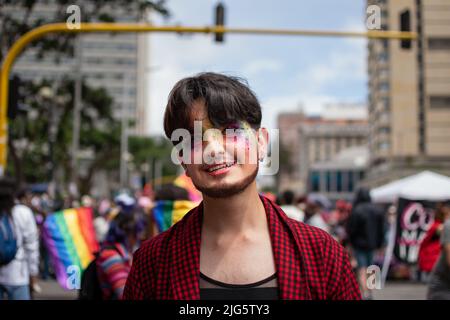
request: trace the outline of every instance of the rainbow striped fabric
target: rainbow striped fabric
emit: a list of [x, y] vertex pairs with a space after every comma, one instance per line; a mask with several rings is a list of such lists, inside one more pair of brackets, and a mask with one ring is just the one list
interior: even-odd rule
[[92, 208], [79, 208], [75, 209], [68, 209], [50, 214], [46, 217], [42, 230], [43, 240], [46, 247], [59, 284], [66, 289], [74, 289], [69, 287], [68, 278], [76, 267], [81, 273], [94, 258], [94, 253], [98, 251], [99, 245], [96, 239], [93, 223], [93, 215]]
[[166, 200], [155, 201], [155, 205], [153, 208], [153, 217], [156, 223], [159, 232], [165, 231], [182, 218], [186, 213], [197, 205], [197, 203], [191, 201], [185, 200], [170, 201]]
[[192, 181], [190, 177], [189, 178], [186, 174], [182, 174], [175, 179], [174, 184], [175, 185], [182, 188], [186, 189], [188, 191], [189, 199], [190, 200], [197, 203], [201, 202], [202, 198], [202, 196], [201, 192], [197, 190]]

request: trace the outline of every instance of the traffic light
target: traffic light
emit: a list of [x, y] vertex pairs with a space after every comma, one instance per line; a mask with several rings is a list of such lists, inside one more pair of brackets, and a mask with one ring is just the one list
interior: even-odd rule
[[[223, 4], [221, 3], [220, 3], [216, 6], [215, 15], [215, 26], [218, 27], [223, 27], [225, 24], [225, 8]], [[220, 43], [224, 42], [224, 34], [222, 33], [215, 33], [215, 42], [219, 42]]]
[[20, 91], [20, 86], [21, 82], [19, 77], [16, 75], [10, 79], [8, 95], [8, 111], [7, 115], [9, 119], [14, 119], [17, 115], [19, 109]]
[[[409, 10], [404, 10], [404, 11], [400, 13], [400, 31], [405, 32], [411, 32], [411, 15]], [[401, 40], [400, 45], [401, 49], [411, 49], [411, 40]]]

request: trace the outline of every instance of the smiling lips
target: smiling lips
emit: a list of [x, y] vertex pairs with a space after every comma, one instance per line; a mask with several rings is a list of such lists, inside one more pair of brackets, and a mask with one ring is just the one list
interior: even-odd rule
[[205, 171], [209, 174], [214, 176], [223, 174], [229, 171], [231, 167], [235, 165], [235, 162], [231, 163], [225, 163], [212, 165], [206, 166]]

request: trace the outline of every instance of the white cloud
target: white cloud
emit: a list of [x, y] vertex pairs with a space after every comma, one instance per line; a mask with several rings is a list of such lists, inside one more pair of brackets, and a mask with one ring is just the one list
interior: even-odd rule
[[277, 119], [278, 114], [282, 112], [304, 111], [307, 114], [311, 115], [320, 113], [325, 105], [326, 104], [340, 101], [336, 97], [318, 94], [312, 94], [305, 92], [299, 92], [298, 94], [287, 96], [274, 96], [261, 102], [263, 110], [263, 118], [262, 125], [268, 128], [278, 128]]
[[[319, 113], [326, 103], [340, 102], [338, 95], [330, 90], [335, 84], [362, 83], [366, 82], [366, 43], [364, 39], [342, 38], [338, 44], [325, 47], [317, 54], [318, 60], [295, 73], [293, 68], [299, 68], [298, 59], [302, 59], [302, 54], [281, 55], [283, 48], [270, 52], [270, 59], [266, 51], [273, 49], [262, 42], [246, 43], [235, 36], [231, 36], [221, 45], [214, 44], [212, 36], [203, 34], [182, 36], [170, 34], [151, 35], [149, 61], [149, 65], [157, 68], [149, 74], [148, 95], [150, 104], [148, 113], [149, 133], [156, 135], [163, 134], [163, 115], [168, 95], [174, 84], [182, 78], [203, 71], [213, 71], [237, 74], [249, 79], [251, 87], [257, 82], [260, 87], [256, 94], [260, 97], [263, 108], [263, 125], [275, 129], [278, 112], [296, 110], [301, 103], [307, 113]], [[184, 25], [207, 25], [211, 17], [211, 10], [204, 10], [205, 1], [199, 2], [174, 1], [169, 2], [177, 16], [169, 25], [182, 20]], [[344, 26], [343, 30], [364, 31], [363, 21], [349, 20]], [[283, 95], [269, 88], [272, 83], [283, 86]], [[341, 96], [348, 96], [347, 101], [360, 94], [347, 90]], [[319, 50], [316, 45], [307, 50]], [[289, 45], [291, 40], [284, 42], [276, 42]], [[164, 24], [156, 19], [154, 24]], [[210, 2], [208, 8], [212, 8], [214, 3]], [[228, 72], [225, 66], [232, 69]]]
[[299, 86], [306, 90], [314, 92], [320, 92], [329, 86], [346, 81], [364, 81], [366, 78], [366, 71], [365, 41], [361, 40], [352, 40], [346, 39], [344, 42], [345, 46], [338, 51], [331, 52], [324, 60], [318, 62], [296, 76]]
[[282, 63], [280, 61], [272, 59], [258, 59], [252, 61], [245, 66], [242, 72], [242, 73], [246, 75], [246, 77], [255, 77], [265, 73], [281, 71], [283, 67]]

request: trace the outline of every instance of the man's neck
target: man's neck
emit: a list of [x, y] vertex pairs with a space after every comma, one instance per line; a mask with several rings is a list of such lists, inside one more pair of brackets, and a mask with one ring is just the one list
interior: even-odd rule
[[218, 235], [223, 234], [233, 234], [246, 233], [247, 230], [255, 230], [267, 228], [267, 220], [264, 206], [258, 194], [255, 181], [242, 192], [231, 197], [223, 198], [211, 198], [204, 195], [203, 204], [204, 208], [203, 221], [203, 228], [215, 233]]

